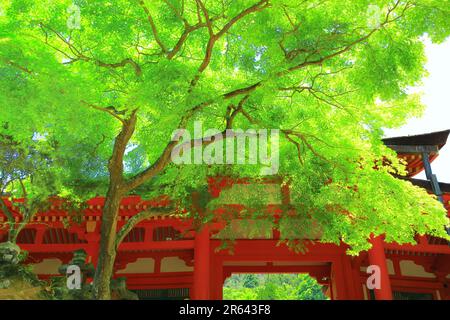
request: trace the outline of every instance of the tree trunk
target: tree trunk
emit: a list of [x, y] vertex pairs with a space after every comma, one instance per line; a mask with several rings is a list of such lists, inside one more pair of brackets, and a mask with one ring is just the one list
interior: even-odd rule
[[17, 243], [18, 231], [11, 226], [11, 230], [9, 232], [8, 237], [8, 241], [15, 244]]
[[94, 279], [94, 291], [96, 299], [105, 300], [109, 300], [111, 296], [110, 287], [110, 283], [114, 270], [114, 264], [116, 256], [116, 247], [115, 245], [116, 239], [117, 219], [120, 207], [120, 203], [122, 196], [119, 185], [116, 185], [112, 183], [108, 191], [102, 216], [100, 251], [98, 257], [98, 263]]
[[120, 132], [115, 139], [113, 151], [112, 155], [109, 161], [108, 169], [110, 175], [109, 188], [106, 196], [104, 208], [102, 214], [101, 235], [97, 266], [94, 278], [94, 295], [96, 299], [107, 300], [111, 299], [110, 283], [114, 270], [114, 264], [117, 252], [116, 242], [117, 232], [117, 223], [121, 200], [128, 190], [124, 186], [125, 184], [123, 159], [127, 145], [134, 132], [136, 123], [136, 110], [134, 110], [128, 120], [124, 121]]

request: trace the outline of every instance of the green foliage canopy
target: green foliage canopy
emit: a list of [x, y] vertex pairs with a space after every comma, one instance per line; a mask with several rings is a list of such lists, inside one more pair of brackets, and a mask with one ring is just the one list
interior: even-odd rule
[[289, 178], [296, 217], [283, 217], [292, 221], [291, 225], [315, 226], [321, 230], [321, 241], [350, 244], [352, 253], [370, 248], [367, 240], [370, 234], [386, 234], [387, 241], [413, 242], [416, 234], [430, 234], [446, 238], [443, 226], [448, 224], [443, 206], [423, 190], [393, 177], [392, 172], [401, 173], [405, 170], [394, 153], [382, 144], [383, 128], [396, 128], [423, 111], [419, 96], [407, 94], [407, 88], [417, 84], [425, 75], [422, 36], [426, 35], [436, 42], [443, 41], [450, 33], [449, 0], [371, 1], [224, 0], [98, 1], [72, 0], [44, 1], [0, 0], [0, 91], [1, 121], [0, 133], [9, 135], [26, 146], [36, 134], [59, 145], [53, 156], [61, 159], [58, 166], [64, 177], [60, 192], [75, 197], [88, 197], [105, 191], [107, 186], [107, 164], [115, 139], [124, 121], [137, 109], [137, 127], [128, 145], [124, 159], [126, 176], [133, 192], [145, 183], [151, 183], [151, 194], [168, 193], [175, 199], [185, 199], [191, 190], [205, 188], [206, 176], [218, 174], [259, 177], [259, 165], [189, 165], [179, 166], [168, 163], [150, 179], [133, 180], [156, 163], [168, 146], [173, 131], [180, 127], [192, 130], [193, 121], [203, 121], [203, 128], [275, 128], [281, 131], [279, 176]]

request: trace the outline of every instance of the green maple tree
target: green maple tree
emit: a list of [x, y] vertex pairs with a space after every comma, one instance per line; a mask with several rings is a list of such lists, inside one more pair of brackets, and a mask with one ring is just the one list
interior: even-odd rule
[[94, 283], [96, 298], [110, 298], [110, 281], [118, 246], [128, 230], [155, 211], [141, 212], [117, 232], [119, 205], [123, 197], [145, 186], [149, 194], [167, 194], [184, 205], [191, 190], [204, 190], [207, 176], [221, 174], [259, 178], [261, 165], [174, 165], [170, 156], [178, 142], [171, 141], [173, 131], [180, 128], [192, 130], [194, 121], [202, 121], [204, 128], [280, 129], [280, 159], [278, 175], [289, 181], [294, 215], [282, 217], [284, 224], [300, 237], [315, 228], [321, 232], [321, 242], [348, 243], [351, 255], [370, 248], [369, 235], [386, 234], [386, 240], [412, 244], [417, 233], [448, 238], [443, 227], [449, 223], [443, 206], [423, 190], [393, 177], [392, 173], [404, 174], [404, 167], [393, 152], [381, 143], [384, 128], [396, 128], [423, 111], [419, 96], [407, 94], [407, 88], [417, 84], [425, 74], [424, 46], [420, 38], [426, 34], [434, 42], [442, 42], [450, 33], [448, 0], [375, 1], [221, 0], [102, 1], [66, 0], [50, 1], [0, 0], [0, 89], [1, 123], [0, 134], [9, 135], [26, 147], [35, 134], [58, 143], [58, 148], [51, 153], [54, 158], [63, 155], [65, 160], [53, 166], [61, 172], [60, 195], [81, 199], [100, 192], [107, 196], [102, 218], [100, 255]]

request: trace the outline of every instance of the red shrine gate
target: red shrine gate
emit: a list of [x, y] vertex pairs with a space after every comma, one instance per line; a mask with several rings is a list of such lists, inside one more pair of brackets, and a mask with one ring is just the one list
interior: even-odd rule
[[[356, 257], [346, 256], [344, 245], [322, 244], [313, 239], [309, 242], [307, 254], [296, 254], [285, 246], [276, 246], [280, 231], [262, 227], [260, 232], [251, 238], [241, 230], [234, 246], [234, 254], [216, 250], [222, 244], [216, 235], [223, 230], [223, 223], [213, 222], [197, 233], [193, 230], [191, 220], [162, 215], [139, 223], [126, 237], [120, 246], [115, 267], [115, 277], [126, 277], [128, 288], [136, 291], [141, 298], [170, 298], [221, 299], [224, 280], [233, 273], [308, 273], [326, 288], [326, 294], [332, 299], [441, 299], [450, 300], [450, 247], [445, 240], [422, 236], [415, 246], [386, 243], [380, 238], [372, 239], [373, 249]], [[75, 250], [84, 249], [88, 254], [88, 262], [96, 264], [99, 246], [101, 217], [104, 199], [96, 198], [89, 201], [81, 223], [66, 229], [63, 221], [69, 218], [60, 201], [54, 200], [49, 211], [37, 214], [31, 223], [19, 234], [18, 243], [22, 249], [29, 251], [28, 261], [40, 277], [47, 278], [58, 275], [58, 266], [69, 262]], [[409, 178], [426, 169], [428, 180], [410, 180], [415, 184], [424, 187], [440, 196], [446, 207], [450, 212], [450, 184], [437, 183], [427, 160], [433, 161], [446, 142], [449, 131], [425, 135], [386, 139], [385, 143], [399, 153], [408, 163]], [[224, 188], [231, 182], [225, 178], [210, 180], [209, 191], [213, 197], [223, 197], [226, 208], [226, 198], [233, 192], [243, 195], [250, 189], [264, 195], [267, 200], [267, 212], [276, 216], [284, 213], [282, 208], [290, 203], [288, 187], [281, 188], [274, 180], [258, 186], [243, 180], [233, 182], [233, 186]], [[154, 200], [143, 200], [135, 195], [122, 200], [118, 228], [134, 215], [150, 207], [166, 207], [170, 201], [164, 197]], [[378, 265], [382, 269], [381, 289], [371, 293], [365, 285], [368, 275], [365, 271], [368, 265]], [[6, 241], [6, 232], [0, 229], [0, 241]], [[0, 223], [7, 218], [0, 213]], [[16, 221], [20, 221], [20, 216], [16, 214]]]

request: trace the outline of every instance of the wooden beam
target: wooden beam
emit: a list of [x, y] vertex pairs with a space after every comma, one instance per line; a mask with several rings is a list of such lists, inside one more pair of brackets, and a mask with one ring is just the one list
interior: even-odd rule
[[330, 265], [322, 266], [313, 266], [309, 265], [307, 266], [224, 266], [223, 268], [226, 273], [287, 273], [321, 273], [329, 275], [331, 266]]
[[[192, 249], [194, 246], [194, 240], [181, 240], [179, 241], [158, 241], [146, 243], [142, 242], [134, 243], [122, 243], [119, 247], [119, 252], [134, 251], [138, 251], [142, 250], [146, 251], [157, 250], [175, 250]], [[81, 243], [79, 244], [18, 244], [22, 249], [27, 251], [31, 253], [42, 253], [46, 252], [50, 253], [65, 252], [71, 252], [80, 249], [85, 249], [89, 248], [90, 244], [88, 243]]]
[[389, 148], [399, 153], [412, 153], [416, 154], [417, 153], [421, 154], [425, 152], [426, 153], [438, 153], [439, 151], [439, 147], [434, 145], [418, 145], [420, 146], [414, 145], [387, 145]]
[[401, 245], [389, 243], [390, 244], [384, 244], [384, 248], [388, 250], [394, 250], [410, 252], [430, 253], [443, 254], [450, 254], [450, 247], [447, 245], [413, 245], [407, 244]]

